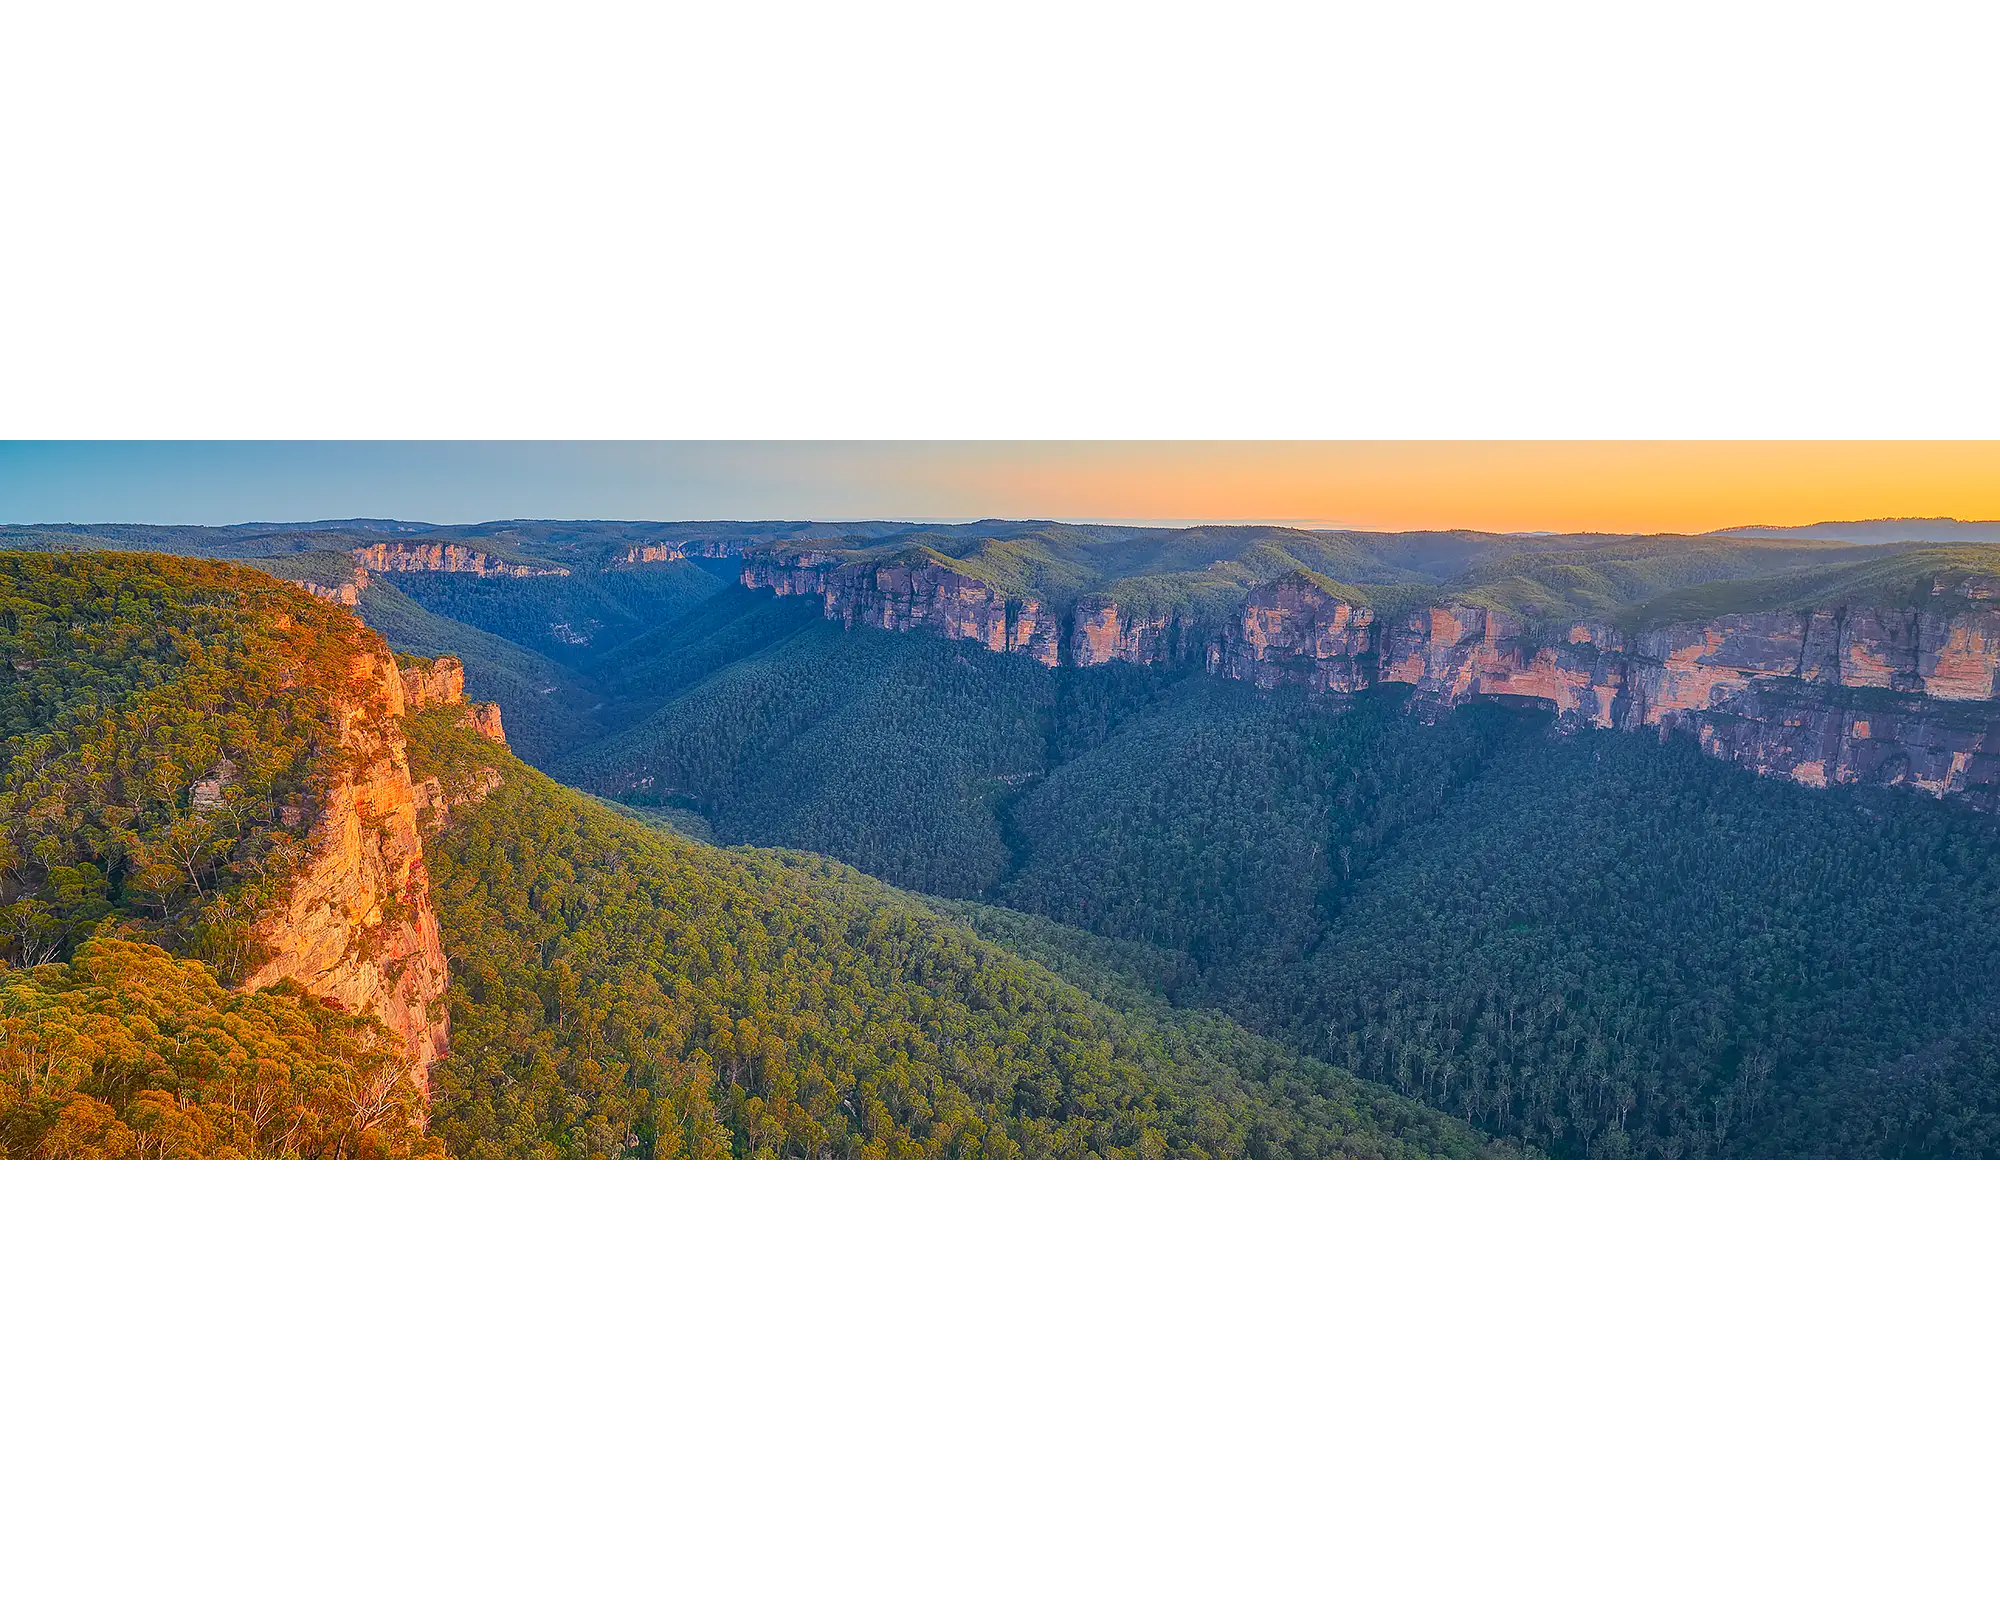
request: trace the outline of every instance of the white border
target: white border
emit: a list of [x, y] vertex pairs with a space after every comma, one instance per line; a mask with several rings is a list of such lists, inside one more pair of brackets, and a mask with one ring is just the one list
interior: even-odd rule
[[[2000, 435], [2000, 300], [1992, 294], [1993, 15], [1956, 5], [1237, 4], [540, 6], [363, 0], [341, 7], [111, 3], [14, 8], [0, 30], [0, 138], [9, 176], [0, 270], [0, 434], [19, 437], [1964, 437]], [[837, 1592], [1936, 1593], [1978, 1582], [1994, 1421], [1986, 1167], [1209, 1169], [3, 1171], [8, 1575], [23, 1593]]]
[[1034, 0], [944, 8], [911, 0], [750, 0], [735, 6], [364, 0], [338, 8], [108, 0], [16, 9], [0, 37], [0, 145], [9, 156], [0, 435], [23, 437], [871, 438], [1992, 437], [2000, 434], [1991, 68], [2000, 27], [1993, 9], [1918, 0], [1897, 7], [1756, 0], [1609, 7], [1572, 0], [1421, 0], [1395, 5]]
[[11, 1283], [36, 1285], [8, 1318], [9, 1421], [0, 1485], [21, 1592], [238, 1594], [651, 1592], [780, 1594], [1273, 1593], [1620, 1595], [1946, 1593], [1984, 1566], [1987, 1450], [1997, 1406], [1983, 1228], [1991, 1179], [1979, 1166], [1568, 1165], [517, 1168], [513, 1167], [0, 1169]]

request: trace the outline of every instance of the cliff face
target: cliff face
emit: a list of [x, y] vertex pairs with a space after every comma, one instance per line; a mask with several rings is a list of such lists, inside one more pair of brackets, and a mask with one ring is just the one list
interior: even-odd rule
[[[440, 541], [384, 541], [355, 549], [352, 575], [336, 584], [307, 579], [289, 580], [315, 597], [351, 608], [359, 606], [361, 593], [369, 586], [371, 572], [451, 572], [491, 578], [520, 578], [569, 575], [566, 567], [536, 567], [506, 562], [467, 547]], [[680, 554], [676, 549], [669, 557], [628, 554], [627, 560], [675, 559]], [[666, 549], [671, 547], [654, 546], [647, 549]]]
[[505, 746], [507, 742], [503, 728], [500, 705], [492, 702], [466, 702], [466, 708], [460, 719], [461, 723], [492, 742]]
[[1763, 773], [1814, 786], [1855, 783], [1915, 788], [1934, 796], [1960, 796], [1981, 809], [2000, 809], [2000, 708], [1913, 695], [1883, 696], [1876, 704], [1851, 704], [1793, 680], [1773, 678], [1739, 693], [1714, 710], [1669, 714], [1660, 723], [1691, 728], [1707, 753]]
[[1257, 588], [1219, 634], [1204, 640], [1171, 615], [1123, 613], [1110, 599], [1082, 600], [1068, 618], [1066, 645], [1054, 615], [1033, 600], [1010, 600], [938, 563], [844, 564], [835, 555], [806, 551], [746, 559], [741, 580], [747, 587], [821, 596], [826, 613], [850, 626], [920, 629], [1088, 668], [1112, 661], [1165, 666], [1201, 650], [1211, 673], [1258, 685], [1347, 695], [1383, 684], [1407, 685], [1419, 710], [1432, 713], [1481, 698], [1543, 705], [1569, 726], [1689, 731], [1709, 753], [1767, 774], [1812, 784], [1860, 782], [1912, 787], [2000, 810], [2000, 612], [1993, 583], [1979, 577], [1959, 584], [1936, 608], [1863, 606], [1735, 615], [1660, 626], [1631, 636], [1595, 620], [1546, 629], [1487, 607], [1455, 603], [1383, 615], [1292, 577]]
[[357, 564], [350, 578], [338, 584], [324, 584], [310, 580], [300, 579], [291, 580], [299, 587], [318, 598], [351, 608], [359, 607], [361, 592], [368, 587], [370, 579], [367, 571]]
[[[1689, 730], [1709, 753], [1763, 773], [1814, 785], [1865, 782], [1961, 796], [1985, 808], [2000, 808], [2000, 608], [1976, 606], [1953, 613], [1871, 607], [1738, 615], [1653, 628], [1631, 638], [1603, 623], [1579, 623], [1541, 634], [1518, 618], [1476, 606], [1429, 607], [1377, 625], [1377, 682], [1409, 684], [1423, 707], [1444, 708], [1483, 698], [1543, 704], [1571, 725]], [[1268, 686], [1284, 681], [1341, 693], [1369, 684], [1356, 611], [1342, 630], [1339, 603], [1294, 596], [1282, 584], [1253, 597], [1231, 638], [1211, 654], [1218, 670]]]
[[370, 651], [353, 658], [348, 691], [334, 708], [338, 747], [346, 759], [309, 826], [309, 858], [285, 903], [267, 914], [256, 929], [272, 956], [245, 983], [252, 992], [287, 979], [350, 1012], [374, 1016], [399, 1043], [419, 1091], [427, 1096], [430, 1066], [448, 1047], [448, 1021], [442, 1004], [448, 975], [418, 834], [416, 808], [400, 720], [405, 708], [401, 677], [389, 655]]
[[494, 742], [506, 745], [500, 708], [496, 703], [467, 701], [464, 695], [464, 670], [462, 662], [452, 655], [428, 661], [419, 661], [400, 670], [400, 682], [405, 711], [412, 713], [436, 707], [462, 706], [458, 722]]
[[625, 564], [641, 564], [685, 559], [684, 554], [678, 546], [666, 543], [652, 543], [628, 548], [622, 559]]
[[363, 569], [382, 572], [439, 572], [462, 573], [483, 577], [526, 578], [569, 575], [569, 569], [557, 566], [534, 566], [512, 563], [466, 546], [442, 541], [400, 541], [376, 543], [358, 548], [352, 553]]
[[400, 668], [385, 652], [365, 651], [352, 658], [348, 687], [335, 706], [336, 741], [345, 761], [309, 823], [308, 858], [285, 903], [264, 916], [256, 931], [272, 955], [245, 983], [253, 992], [291, 977], [307, 991], [352, 1013], [374, 1016], [398, 1042], [420, 1092], [427, 1097], [430, 1067], [448, 1048], [448, 1020], [443, 1004], [448, 975], [420, 841], [419, 817], [435, 828], [447, 813], [444, 796], [411, 781], [401, 720], [405, 714], [434, 707], [464, 707], [460, 720], [503, 745], [497, 707], [465, 701], [463, 664], [451, 656]]
[[1251, 593], [1238, 619], [1207, 649], [1208, 671], [1268, 688], [1294, 684], [1318, 692], [1352, 692], [1374, 684], [1377, 655], [1375, 619], [1370, 608], [1354, 606], [1302, 581], [1284, 580]]
[[1070, 631], [1070, 659], [1078, 666], [1097, 666], [1113, 661], [1152, 666], [1173, 665], [1203, 648], [1205, 643], [1184, 619], [1157, 610], [1139, 611], [1102, 599], [1080, 601], [1072, 612]]
[[400, 669], [399, 680], [405, 712], [415, 712], [438, 706], [462, 704], [464, 689], [464, 671], [462, 662], [451, 655], [428, 661], [420, 660]]
[[769, 589], [780, 595], [818, 595], [826, 616], [848, 627], [869, 626], [898, 632], [920, 630], [977, 642], [992, 650], [1024, 653], [1052, 668], [1060, 654], [1057, 617], [1037, 600], [1004, 598], [982, 583], [935, 562], [894, 563], [874, 567], [839, 563], [836, 558], [808, 552], [745, 560], [739, 579], [745, 587]]
[[1519, 618], [1473, 606], [1456, 605], [1421, 609], [1384, 626], [1381, 641], [1381, 681], [1411, 685], [1424, 700], [1450, 705], [1477, 698], [1505, 698], [1544, 702], [1564, 718], [1604, 727], [1619, 726], [1629, 664], [1624, 638], [1606, 625], [1590, 623], [1567, 626], [1552, 640], [1536, 638]]

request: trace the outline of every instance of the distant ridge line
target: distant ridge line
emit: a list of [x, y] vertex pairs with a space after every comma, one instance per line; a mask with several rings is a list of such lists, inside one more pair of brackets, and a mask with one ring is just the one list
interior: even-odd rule
[[1762, 524], [1717, 529], [1704, 536], [1711, 537], [1822, 539], [1866, 544], [1910, 542], [2000, 542], [2000, 521], [1988, 520], [1969, 521], [1951, 517], [1903, 517], [1847, 520], [1831, 520], [1793, 526]]

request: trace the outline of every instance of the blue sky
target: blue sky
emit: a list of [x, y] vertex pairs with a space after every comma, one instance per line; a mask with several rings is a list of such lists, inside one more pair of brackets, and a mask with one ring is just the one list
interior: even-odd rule
[[444, 523], [520, 518], [969, 520], [990, 517], [1165, 523], [1252, 522], [1387, 529], [1473, 527], [1499, 531], [1689, 532], [1749, 524], [1796, 525], [1827, 519], [1915, 516], [2000, 517], [2000, 444], [1985, 441], [1543, 441], [737, 442], [198, 442], [0, 443], [0, 522], [235, 522], [377, 517]]
[[[373, 516], [446, 523], [515, 517], [734, 518], [873, 515], [882, 496], [857, 474], [863, 460], [883, 447], [784, 444], [384, 442], [86, 442], [78, 443], [0, 443], [0, 522], [109, 521], [225, 523]], [[914, 508], [903, 515], [943, 515], [943, 509]]]

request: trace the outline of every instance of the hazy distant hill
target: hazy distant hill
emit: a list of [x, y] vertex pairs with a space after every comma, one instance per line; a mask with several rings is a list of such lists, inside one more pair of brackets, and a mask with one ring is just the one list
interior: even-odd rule
[[1708, 537], [1812, 539], [1871, 544], [1907, 542], [2000, 542], [2000, 521], [1964, 521], [1954, 518], [1889, 518], [1857, 521], [1826, 521], [1797, 527], [1747, 526], [1718, 530]]

